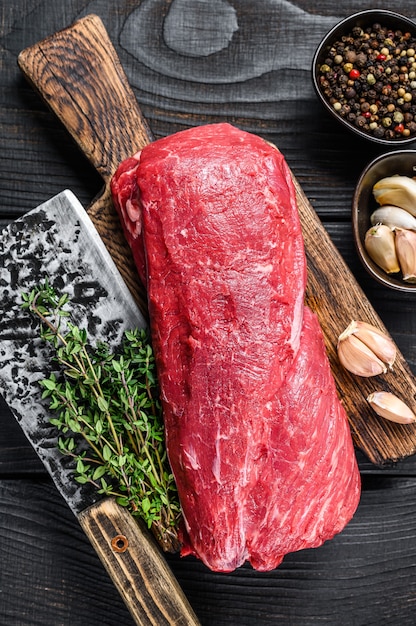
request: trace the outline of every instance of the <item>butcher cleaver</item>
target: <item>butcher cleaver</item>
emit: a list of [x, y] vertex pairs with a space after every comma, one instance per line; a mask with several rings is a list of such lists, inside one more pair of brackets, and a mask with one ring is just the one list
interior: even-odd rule
[[113, 348], [120, 344], [125, 330], [145, 326], [145, 321], [86, 211], [70, 191], [64, 191], [9, 225], [0, 235], [0, 282], [2, 290], [0, 308], [0, 391], [50, 474], [58, 489], [76, 516], [122, 596], [136, 623], [143, 625], [197, 625], [198, 621], [158, 547], [145, 529], [141, 527], [129, 513], [111, 498], [100, 496], [90, 486], [78, 484], [74, 478], [72, 461], [57, 450], [57, 430], [49, 424], [50, 414], [47, 400], [42, 400], [39, 380], [52, 373], [53, 365], [48, 347], [40, 337], [38, 325], [28, 312], [21, 309], [22, 293], [30, 291], [46, 278], [59, 293], [68, 293], [71, 300], [71, 315], [78, 326], [88, 329], [88, 335], [94, 342], [103, 341]]

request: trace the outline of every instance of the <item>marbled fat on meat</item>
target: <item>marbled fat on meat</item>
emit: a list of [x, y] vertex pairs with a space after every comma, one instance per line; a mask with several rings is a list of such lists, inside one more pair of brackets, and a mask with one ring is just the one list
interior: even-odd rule
[[163, 403], [168, 454], [179, 491], [185, 524], [182, 554], [195, 554], [212, 570], [230, 572], [248, 560], [258, 570], [274, 569], [288, 552], [319, 545], [344, 528], [356, 509], [360, 493], [359, 476], [346, 416], [337, 396], [317, 319], [304, 305], [306, 264], [294, 186], [284, 158], [278, 150], [259, 137], [222, 123], [189, 129], [155, 142], [121, 165], [112, 182], [113, 197], [138, 268], [147, 289], [152, 333]]

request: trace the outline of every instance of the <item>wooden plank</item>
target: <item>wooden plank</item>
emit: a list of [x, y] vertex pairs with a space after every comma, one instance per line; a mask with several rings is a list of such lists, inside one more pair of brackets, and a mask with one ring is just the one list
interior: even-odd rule
[[107, 574], [76, 520], [50, 480], [39, 481], [29, 480], [0, 481], [0, 548], [2, 559], [0, 578], [1, 591], [0, 608], [0, 623], [5, 625], [36, 626], [99, 624], [106, 626], [117, 624], [133, 626], [134, 622], [121, 599], [113, 583]]
[[[267, 573], [255, 572], [247, 566], [227, 575], [210, 572], [202, 563], [190, 558], [168, 557], [168, 562], [204, 626], [286, 626], [291, 623], [299, 626], [376, 624], [413, 626], [416, 583], [413, 573], [416, 566], [416, 545], [414, 539], [414, 511], [416, 507], [416, 486], [414, 480], [374, 476], [364, 480], [362, 498], [355, 517], [341, 534], [321, 547], [287, 555], [277, 570]], [[133, 624], [106, 572], [74, 518], [51, 483], [28, 481], [0, 481], [0, 550], [2, 554], [0, 624], [26, 626], [81, 626], [88, 624], [108, 626]]]

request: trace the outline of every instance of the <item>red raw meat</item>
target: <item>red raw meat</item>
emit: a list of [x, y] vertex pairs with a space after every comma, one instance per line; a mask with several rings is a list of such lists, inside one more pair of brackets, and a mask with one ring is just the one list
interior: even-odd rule
[[316, 547], [342, 530], [357, 505], [360, 492], [360, 481], [351, 437], [344, 409], [339, 401], [326, 353], [320, 326], [315, 314], [305, 307], [304, 318], [300, 348], [283, 387], [274, 399], [274, 411], [267, 424], [268, 453], [258, 482], [249, 499], [249, 508], [255, 512], [252, 518], [252, 526], [248, 531], [248, 550], [252, 565], [258, 570], [267, 570], [277, 566], [285, 554], [305, 548]]
[[359, 475], [345, 412], [338, 400], [318, 321], [304, 305], [306, 265], [294, 186], [282, 153], [262, 139], [223, 123], [194, 128], [155, 142], [121, 165], [112, 182], [112, 194], [139, 271], [147, 287], [153, 341], [162, 395], [168, 452], [180, 496], [185, 525], [183, 554], [195, 554], [213, 571], [232, 571], [247, 560], [258, 570], [274, 569], [288, 552], [318, 545], [341, 530], [352, 517], [360, 496]]

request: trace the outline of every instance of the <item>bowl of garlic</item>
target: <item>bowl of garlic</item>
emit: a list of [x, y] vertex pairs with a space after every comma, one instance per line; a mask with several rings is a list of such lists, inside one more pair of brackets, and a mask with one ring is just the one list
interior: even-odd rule
[[355, 242], [358, 254], [366, 270], [379, 282], [385, 286], [404, 292], [416, 292], [416, 150], [400, 150], [378, 156], [363, 171], [356, 186], [352, 203], [352, 221]]

